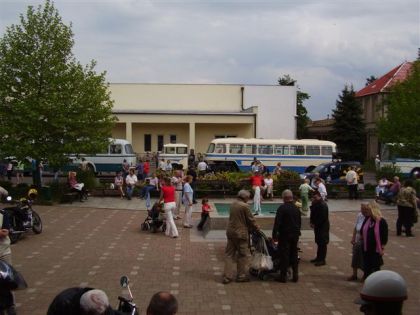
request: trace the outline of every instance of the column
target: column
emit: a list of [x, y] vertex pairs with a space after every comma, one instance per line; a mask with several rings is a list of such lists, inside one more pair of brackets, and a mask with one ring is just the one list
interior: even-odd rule
[[132, 145], [132, 123], [130, 122], [126, 122], [126, 140], [130, 142]]
[[195, 122], [190, 122], [189, 125], [189, 149], [194, 149], [195, 151]]

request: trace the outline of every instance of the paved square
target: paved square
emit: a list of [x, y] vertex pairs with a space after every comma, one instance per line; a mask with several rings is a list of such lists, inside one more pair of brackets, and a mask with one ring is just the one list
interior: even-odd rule
[[[117, 296], [123, 292], [119, 287], [120, 275], [128, 275], [131, 281], [131, 289], [143, 315], [152, 294], [160, 290], [167, 290], [176, 295], [180, 303], [179, 314], [285, 314], [289, 315], [314, 314], [330, 314], [334, 315], [361, 314], [353, 301], [358, 295], [362, 284], [344, 281], [350, 273], [351, 248], [350, 241], [357, 205], [354, 212], [330, 212], [332, 240], [328, 247], [327, 266], [315, 267], [308, 261], [314, 257], [315, 248], [311, 231], [305, 231], [300, 244], [302, 249], [300, 269], [301, 275], [299, 282], [283, 284], [278, 282], [256, 280], [249, 283], [222, 285], [220, 281], [223, 270], [224, 232], [212, 231], [204, 240], [193, 230], [181, 228], [181, 222], [177, 222], [181, 238], [171, 239], [160, 233], [140, 232], [139, 227], [146, 215], [145, 211], [123, 210], [112, 209], [108, 201], [107, 209], [86, 207], [83, 203], [66, 206], [59, 205], [50, 207], [34, 206], [44, 221], [44, 232], [39, 235], [28, 235], [12, 246], [14, 264], [28, 282], [29, 288], [16, 294], [19, 314], [37, 315], [45, 314], [49, 304], [58, 292], [72, 286], [88, 286], [105, 289], [114, 307], [117, 303]], [[414, 231], [416, 238], [395, 237], [396, 210], [392, 209], [382, 211], [390, 226], [389, 241], [386, 252], [384, 269], [390, 269], [399, 272], [407, 281], [409, 288], [409, 298], [404, 307], [404, 315], [420, 314], [420, 232], [417, 224]], [[194, 218], [198, 220], [199, 214], [194, 212]], [[99, 202], [106, 203], [105, 199]]]

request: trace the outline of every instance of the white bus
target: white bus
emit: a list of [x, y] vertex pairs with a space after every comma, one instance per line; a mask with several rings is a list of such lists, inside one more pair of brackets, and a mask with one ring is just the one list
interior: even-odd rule
[[172, 165], [178, 164], [182, 164], [185, 168], [188, 164], [188, 147], [186, 144], [178, 143], [172, 143], [170, 144], [165, 144], [163, 149], [163, 153], [159, 154], [159, 158], [166, 160], [164, 161], [170, 160]]
[[74, 155], [70, 155], [69, 158], [71, 161], [63, 170], [73, 170], [79, 167], [82, 162], [82, 158], [85, 159], [84, 163], [86, 163], [87, 167], [96, 173], [99, 172], [114, 172], [121, 171], [123, 161], [125, 160], [131, 165], [136, 166], [136, 155], [133, 150], [132, 145], [127, 140], [121, 139], [111, 139], [108, 148], [103, 152], [92, 155], [79, 154], [78, 156]]
[[263, 163], [271, 172], [279, 161], [281, 162], [282, 168], [295, 171], [299, 173], [303, 173], [310, 167], [312, 168], [322, 163], [333, 161], [333, 156], [336, 152], [336, 144], [332, 142], [313, 139], [296, 140], [274, 139], [255, 139], [233, 138], [221, 138], [212, 140], [205, 155], [207, 161], [212, 168], [216, 170], [247, 171], [251, 170], [251, 163], [255, 158]]
[[393, 149], [394, 143], [382, 144], [381, 154], [380, 156], [381, 158], [380, 167], [389, 166], [393, 166], [398, 167], [403, 175], [408, 176], [414, 178], [420, 178], [420, 157], [414, 157], [402, 156], [396, 153]]

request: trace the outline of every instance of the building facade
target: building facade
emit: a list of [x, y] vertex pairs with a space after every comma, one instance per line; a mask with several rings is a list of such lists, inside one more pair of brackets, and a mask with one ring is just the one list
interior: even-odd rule
[[139, 153], [161, 151], [165, 143], [184, 143], [197, 152], [205, 152], [209, 143], [212, 139], [221, 137], [270, 138], [279, 138], [294, 139], [296, 135], [296, 88], [287, 86], [238, 85], [178, 84], [115, 84], [110, 84], [111, 97], [114, 101], [113, 113], [117, 117], [118, 121], [112, 133], [113, 137], [126, 139], [132, 143], [135, 151]]
[[381, 145], [378, 138], [376, 130], [376, 124], [378, 120], [386, 115], [386, 103], [385, 101], [390, 88], [397, 83], [406, 79], [412, 67], [412, 62], [404, 62], [376, 80], [357, 92], [356, 96], [362, 104], [364, 118], [366, 126], [366, 155], [367, 159], [372, 159], [380, 153]]

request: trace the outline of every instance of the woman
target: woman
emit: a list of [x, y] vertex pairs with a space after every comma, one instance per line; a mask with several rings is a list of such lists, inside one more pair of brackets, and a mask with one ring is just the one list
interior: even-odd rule
[[78, 183], [76, 177], [77, 172], [69, 172], [68, 182], [71, 189], [77, 192], [78, 192], [80, 202], [83, 202], [83, 199], [87, 200], [87, 191], [85, 187], [84, 188], [84, 183]]
[[388, 240], [388, 226], [386, 220], [383, 218], [378, 205], [374, 200], [368, 204], [366, 216], [360, 231], [362, 245], [363, 259], [363, 269], [364, 273], [363, 280], [367, 278], [372, 273], [379, 270], [381, 265], [383, 265], [383, 261], [382, 257], [384, 253], [384, 248]]
[[193, 191], [191, 185], [190, 185], [192, 181], [192, 176], [188, 175], [187, 177], [186, 175], [185, 182], [183, 188], [183, 203], [185, 207], [185, 213], [184, 220], [183, 224], [184, 228], [191, 228], [193, 227], [192, 222], [192, 215], [193, 195]]
[[121, 172], [117, 172], [116, 175], [116, 177], [114, 179], [114, 185], [116, 189], [120, 192], [120, 196], [122, 200], [125, 196], [123, 188], [124, 180], [124, 179]]
[[368, 212], [368, 203], [362, 203], [360, 211], [356, 218], [355, 226], [353, 230], [353, 235], [351, 241], [352, 246], [353, 244], [352, 251], [352, 259], [351, 266], [353, 270], [353, 274], [346, 279], [349, 281], [355, 281], [358, 279], [357, 274], [358, 269], [363, 270], [363, 262], [362, 243], [360, 240], [360, 231]]
[[178, 232], [177, 228], [175, 224], [173, 213], [176, 207], [175, 198], [175, 187], [171, 185], [171, 178], [167, 177], [164, 180], [164, 185], [161, 186], [161, 194], [160, 198], [159, 203], [164, 201], [164, 207], [166, 218], [166, 229], [165, 234], [173, 238], [178, 238]]
[[400, 236], [402, 232], [402, 226], [404, 226], [406, 235], [408, 237], [413, 237], [411, 229], [414, 224], [414, 219], [417, 211], [416, 192], [413, 187], [412, 188], [413, 184], [412, 180], [406, 180], [404, 183], [404, 187], [400, 190], [397, 196], [398, 217], [396, 224], [397, 236]]

